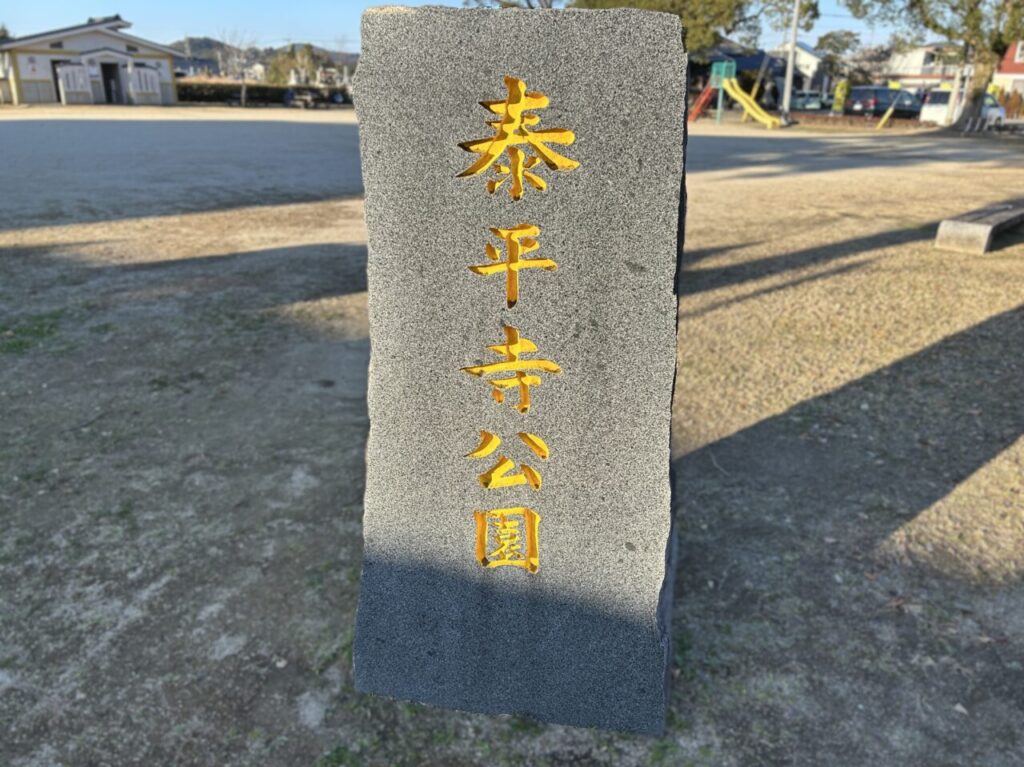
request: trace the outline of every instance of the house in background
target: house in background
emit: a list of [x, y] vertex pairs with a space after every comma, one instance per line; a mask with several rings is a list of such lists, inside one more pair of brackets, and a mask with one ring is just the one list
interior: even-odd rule
[[178, 52], [174, 57], [175, 76], [180, 77], [216, 77], [220, 75], [220, 68], [219, 63], [216, 59], [210, 58], [183, 56]]
[[[814, 90], [823, 92], [827, 90], [829, 85], [824, 65], [824, 56], [813, 47], [808, 44], [797, 41], [796, 46], [796, 52], [794, 64], [794, 90]], [[784, 63], [788, 61], [788, 56], [791, 45], [788, 41], [772, 51], [769, 54]], [[784, 75], [777, 77], [776, 85], [780, 93], [784, 88]]]
[[945, 82], [953, 82], [961, 65], [957, 62], [962, 50], [959, 46], [946, 42], [938, 42], [912, 48], [906, 51], [893, 53], [885, 67], [885, 79], [900, 82], [904, 89], [931, 89]]
[[118, 16], [89, 19], [85, 24], [5, 40], [0, 45], [0, 103], [26, 104], [35, 103], [93, 104], [171, 104], [176, 102], [173, 59], [179, 53], [173, 49], [123, 32], [132, 25]]
[[1024, 94], [1024, 40], [1013, 43], [1009, 46], [1000, 63], [997, 71], [993, 78], [994, 85], [1008, 92], [1015, 92]]
[[245, 81], [256, 82], [264, 82], [266, 75], [266, 66], [262, 63], [256, 62], [246, 67], [243, 71], [242, 76]]

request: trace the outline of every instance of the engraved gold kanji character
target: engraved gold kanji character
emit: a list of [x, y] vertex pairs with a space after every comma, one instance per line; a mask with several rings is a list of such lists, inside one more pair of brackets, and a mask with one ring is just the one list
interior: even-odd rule
[[[554, 171], [567, 171], [578, 167], [579, 163], [556, 152], [546, 144], [571, 145], [576, 137], [571, 130], [560, 128], [529, 130], [540, 122], [540, 117], [531, 111], [546, 108], [549, 104], [549, 98], [540, 92], [527, 92], [525, 81], [507, 75], [504, 79], [508, 96], [503, 100], [478, 102], [500, 119], [485, 122], [496, 131], [492, 137], [463, 142], [458, 145], [463, 149], [480, 155], [475, 162], [459, 174], [459, 178], [477, 175], [493, 167], [498, 178], [489, 180], [487, 186], [488, 193], [494, 193], [507, 179], [511, 179], [509, 191], [513, 200], [521, 200], [524, 190], [524, 181], [538, 190], [546, 189], [547, 183], [532, 170], [541, 162]], [[507, 152], [507, 164], [497, 162]]]
[[485, 567], [491, 568], [505, 566], [521, 567], [534, 574], [539, 568], [539, 528], [540, 516], [531, 509], [524, 507], [512, 507], [475, 512], [476, 534], [476, 554], [478, 562]]
[[501, 260], [498, 248], [489, 242], [485, 247], [485, 253], [492, 263], [470, 266], [469, 269], [476, 274], [487, 276], [504, 272], [506, 276], [506, 300], [508, 309], [516, 305], [519, 295], [519, 272], [524, 269], [538, 268], [550, 271], [557, 269], [557, 265], [553, 260], [545, 258], [524, 258], [523, 256], [538, 249], [540, 244], [536, 238], [540, 232], [540, 227], [524, 223], [508, 229], [491, 227], [488, 231], [505, 242], [506, 260]]
[[560, 373], [562, 368], [554, 362], [546, 359], [523, 360], [520, 356], [536, 351], [538, 346], [521, 335], [515, 327], [505, 325], [504, 330], [507, 343], [488, 346], [489, 350], [505, 357], [503, 361], [461, 368], [465, 372], [478, 377], [483, 377], [490, 374], [512, 373], [512, 375], [488, 380], [492, 387], [492, 398], [499, 403], [504, 402], [506, 389], [518, 388], [519, 401], [513, 407], [521, 413], [527, 413], [531, 404], [530, 387], [540, 385], [542, 381], [541, 377], [528, 371], [535, 371], [551, 373]]
[[[516, 464], [504, 454], [499, 454], [494, 465], [489, 469], [478, 476], [481, 485], [488, 490], [525, 484], [538, 491], [542, 485], [542, 477], [539, 471], [528, 464], [521, 463], [519, 473], [513, 473]], [[471, 459], [484, 458], [494, 453], [502, 443], [501, 437], [491, 432], [481, 429], [479, 445], [464, 457]], [[518, 432], [519, 439], [536, 455], [542, 460], [547, 460], [550, 454], [550, 450], [544, 440], [538, 436], [527, 432]]]

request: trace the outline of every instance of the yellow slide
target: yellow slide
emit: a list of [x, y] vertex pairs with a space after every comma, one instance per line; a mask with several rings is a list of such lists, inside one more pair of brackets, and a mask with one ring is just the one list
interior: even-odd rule
[[780, 127], [781, 121], [765, 112], [739, 85], [737, 80], [731, 78], [723, 80], [723, 86], [727, 94], [741, 105], [750, 116], [770, 129]]

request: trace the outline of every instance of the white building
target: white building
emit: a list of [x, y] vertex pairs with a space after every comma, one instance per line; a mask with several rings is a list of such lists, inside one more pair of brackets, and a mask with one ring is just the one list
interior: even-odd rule
[[899, 81], [902, 87], [906, 89], [923, 88], [927, 89], [937, 86], [945, 81], [952, 82], [956, 76], [959, 65], [955, 61], [958, 51], [957, 47], [949, 43], [933, 43], [892, 54], [886, 67], [885, 78], [892, 81]]
[[[796, 45], [796, 52], [794, 66], [794, 90], [825, 90], [828, 86], [823, 65], [824, 57], [818, 51], [808, 44], [798, 41]], [[791, 45], [788, 41], [779, 47], [769, 52], [774, 57], [784, 62], [788, 62], [788, 56]], [[784, 87], [784, 78], [778, 78], [777, 85], [781, 94]]]
[[265, 80], [266, 72], [266, 66], [259, 62], [258, 62], [246, 67], [243, 71], [243, 79], [247, 81], [258, 82], [262, 82]]
[[88, 20], [85, 24], [9, 39], [0, 43], [0, 103], [53, 103], [172, 104], [176, 102], [173, 59], [179, 53], [171, 48], [124, 33], [132, 24], [116, 16]]

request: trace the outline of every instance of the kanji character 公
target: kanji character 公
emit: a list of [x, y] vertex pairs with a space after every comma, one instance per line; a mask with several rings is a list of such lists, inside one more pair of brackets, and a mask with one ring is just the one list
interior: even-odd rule
[[[528, 484], [533, 490], [540, 490], [542, 483], [542, 478], [540, 472], [528, 464], [520, 464], [520, 473], [513, 473], [516, 464], [504, 454], [499, 454], [494, 465], [488, 470], [477, 476], [481, 484], [486, 490]], [[480, 433], [480, 444], [464, 457], [474, 459], [484, 458], [495, 452], [501, 444], [501, 437], [491, 432], [483, 430]], [[547, 460], [550, 454], [547, 444], [539, 436], [526, 432], [519, 432], [518, 437], [533, 453], [543, 460]]]

